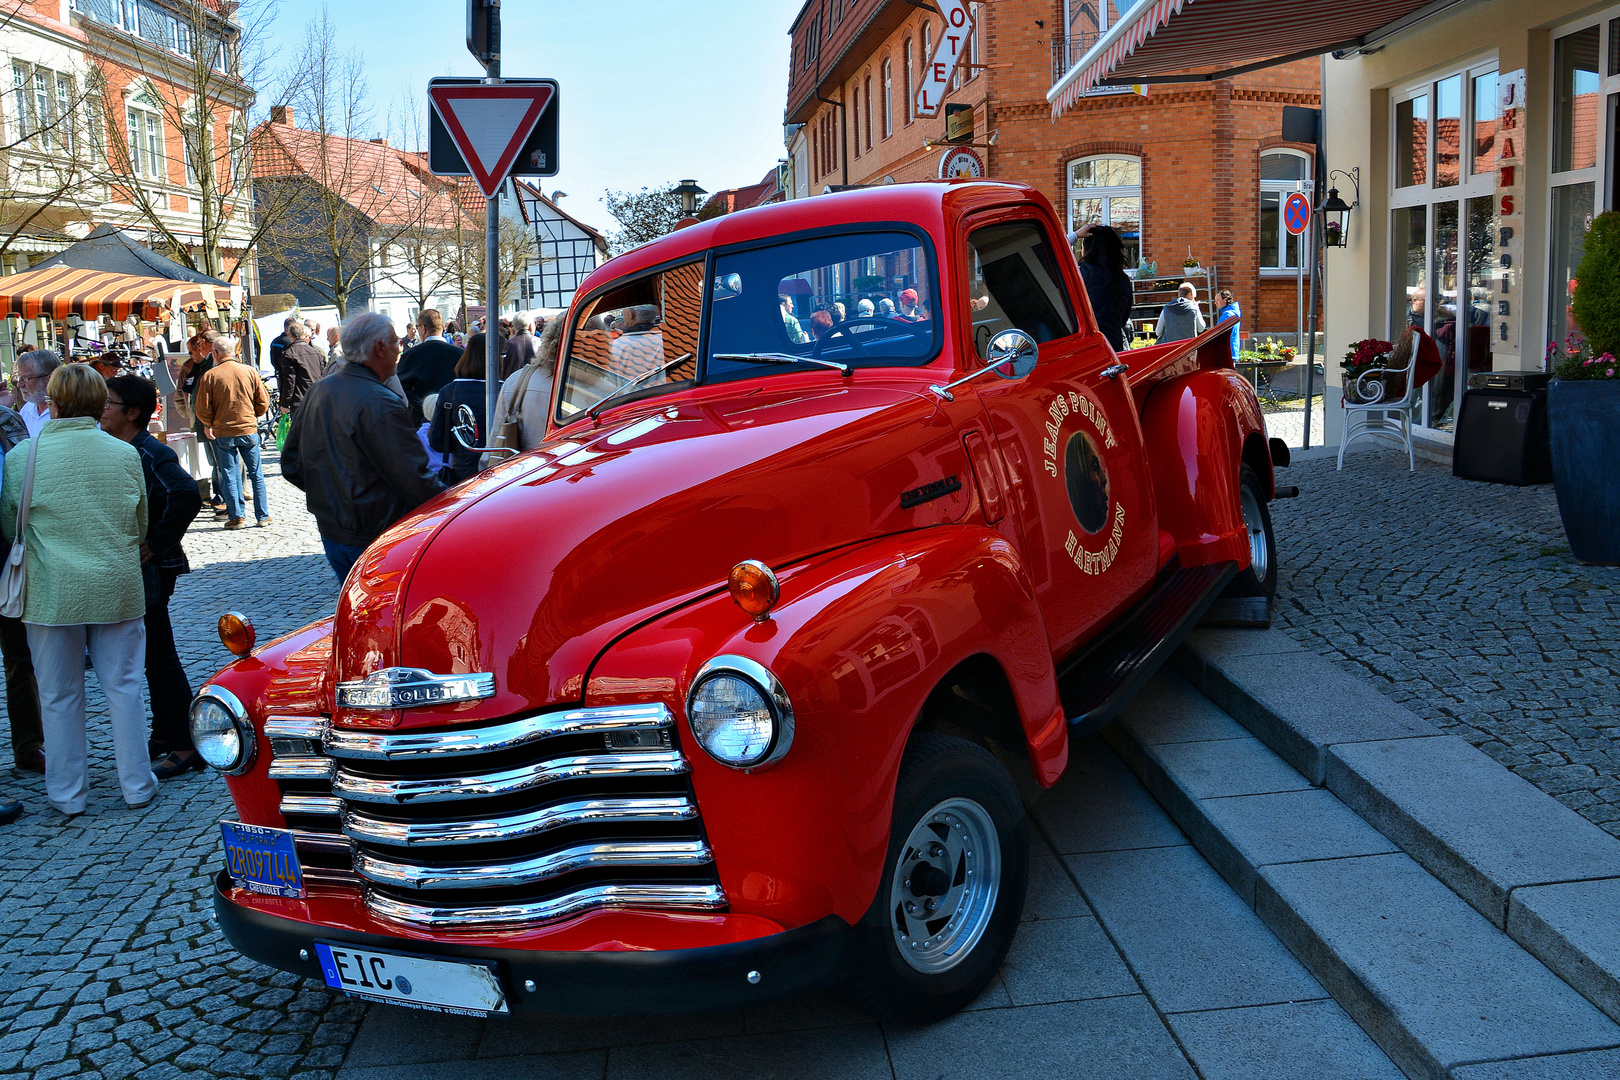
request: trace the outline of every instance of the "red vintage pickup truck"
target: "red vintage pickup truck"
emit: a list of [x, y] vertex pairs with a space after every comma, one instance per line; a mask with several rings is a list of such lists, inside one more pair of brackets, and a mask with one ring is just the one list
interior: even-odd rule
[[1039, 192], [999, 182], [888, 185], [756, 209], [690, 227], [606, 263], [587, 279], [568, 315], [545, 442], [474, 477], [397, 523], [369, 548], [343, 585], [335, 616], [253, 650], [235, 616], [222, 620], [222, 639], [242, 655], [199, 692], [190, 719], [199, 749], [227, 777], [240, 820], [223, 823], [227, 863], [214, 882], [217, 922], [241, 953], [357, 996], [452, 1012], [670, 1013], [737, 1008], [841, 983], [875, 1015], [927, 1021], [968, 1004], [998, 970], [1025, 901], [1027, 831], [1018, 784], [1049, 786], [1065, 771], [1071, 739], [1111, 719], [1219, 596], [1268, 594], [1277, 564], [1267, 507], [1286, 448], [1270, 441], [1252, 388], [1231, 368], [1227, 325], [1193, 340], [1116, 355], [1098, 331], [1058, 218]]

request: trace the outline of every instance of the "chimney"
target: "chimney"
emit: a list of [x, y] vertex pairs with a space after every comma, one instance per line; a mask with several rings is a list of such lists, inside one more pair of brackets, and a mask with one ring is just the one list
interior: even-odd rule
[[389, 146], [388, 140], [385, 138], [373, 138], [375, 139], [368, 140], [373, 144], [379, 145], [385, 147]]
[[293, 107], [289, 105], [279, 105], [271, 107], [270, 118], [272, 123], [280, 124], [291, 127], [295, 127], [295, 115]]

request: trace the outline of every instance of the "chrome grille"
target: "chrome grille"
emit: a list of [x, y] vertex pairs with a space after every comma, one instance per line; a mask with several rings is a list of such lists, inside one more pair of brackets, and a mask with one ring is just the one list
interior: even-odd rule
[[402, 732], [332, 730], [324, 719], [271, 717], [265, 728], [274, 753], [269, 773], [282, 785], [281, 809], [304, 853], [327, 865], [340, 858], [351, 883], [364, 883], [366, 905], [378, 917], [440, 929], [500, 927], [564, 917], [599, 907], [634, 906], [714, 910], [725, 905], [668, 709], [656, 704], [555, 711], [476, 727]]

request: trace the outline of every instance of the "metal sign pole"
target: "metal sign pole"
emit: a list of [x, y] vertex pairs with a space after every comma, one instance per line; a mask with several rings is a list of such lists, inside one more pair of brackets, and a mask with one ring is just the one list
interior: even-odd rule
[[1309, 308], [1310, 313], [1308, 326], [1309, 342], [1306, 370], [1304, 378], [1305, 406], [1302, 449], [1309, 449], [1311, 444], [1311, 425], [1314, 382], [1314, 366], [1316, 347], [1318, 275], [1320, 268], [1320, 248], [1317, 242], [1318, 233], [1311, 230], [1311, 272], [1309, 282], [1310, 295]]
[[[486, 375], [484, 423], [481, 445], [491, 446], [496, 422], [496, 406], [499, 394], [502, 351], [498, 335], [499, 279], [499, 191], [496, 196], [486, 200], [485, 253], [486, 312], [484, 322]], [[480, 58], [486, 69], [486, 84], [498, 85], [501, 81], [500, 12], [499, 0], [469, 0], [469, 5], [483, 5], [482, 17], [487, 21], [482, 29], [483, 40], [477, 43], [485, 52]], [[469, 48], [475, 43], [469, 39]]]

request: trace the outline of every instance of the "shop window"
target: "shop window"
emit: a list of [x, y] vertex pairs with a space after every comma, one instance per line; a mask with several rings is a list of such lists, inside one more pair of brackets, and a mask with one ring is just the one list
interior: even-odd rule
[[1396, 109], [1395, 137], [1396, 141], [1396, 187], [1422, 186], [1428, 183], [1427, 157], [1428, 147], [1428, 94], [1420, 94], [1398, 103]]
[[1260, 160], [1260, 266], [1262, 270], [1294, 270], [1299, 266], [1301, 237], [1288, 234], [1281, 221], [1281, 207], [1288, 194], [1297, 191], [1309, 192], [1312, 165], [1306, 155], [1295, 151], [1279, 150], [1262, 154]]
[[1497, 139], [1500, 121], [1497, 72], [1492, 71], [1472, 78], [1472, 173], [1479, 175], [1491, 174], [1494, 170], [1498, 154]]
[[1598, 59], [1600, 26], [1592, 26], [1576, 33], [1557, 39], [1554, 48], [1554, 71], [1555, 115], [1553, 172], [1565, 172], [1588, 168], [1596, 164], [1599, 92]]
[[1119, 233], [1125, 247], [1125, 264], [1133, 268], [1142, 255], [1141, 227], [1142, 213], [1141, 163], [1136, 157], [1098, 156], [1069, 162], [1069, 225], [1071, 232], [1086, 224], [1108, 224]]

